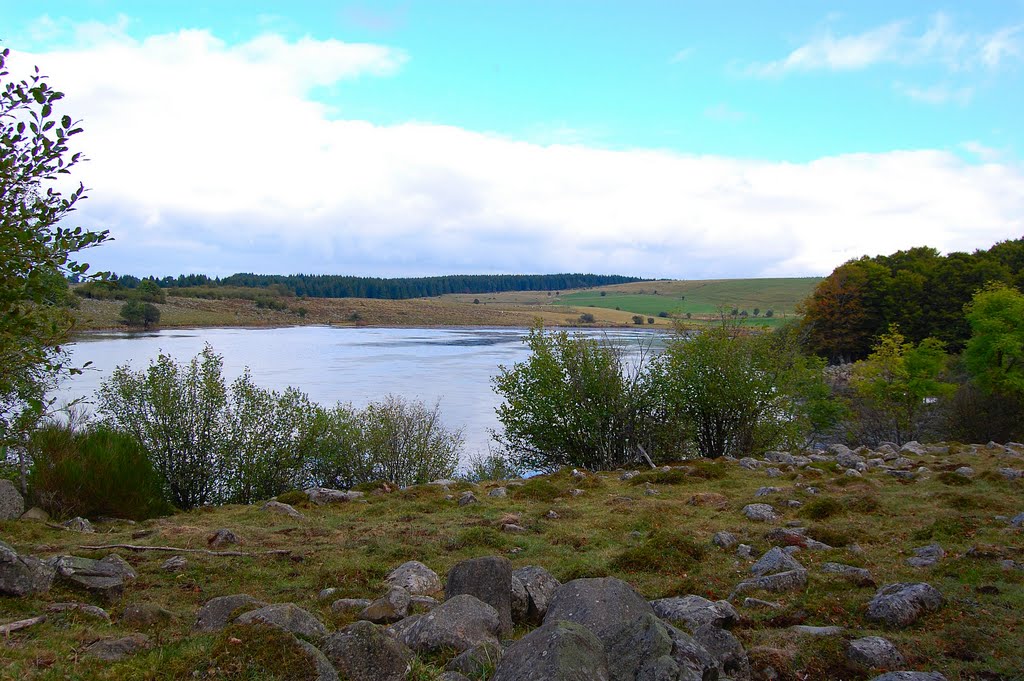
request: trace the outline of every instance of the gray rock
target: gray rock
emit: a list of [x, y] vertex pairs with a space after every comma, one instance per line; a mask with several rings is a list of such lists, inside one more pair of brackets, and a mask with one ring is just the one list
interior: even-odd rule
[[53, 603], [47, 606], [47, 612], [54, 613], [64, 613], [66, 612], [79, 613], [110, 623], [111, 619], [106, 610], [93, 605], [76, 602], [60, 602], [58, 603]]
[[556, 511], [552, 509], [545, 514], [545, 518], [552, 520], [559, 519], [560, 515]]
[[339, 681], [338, 673], [332, 664], [320, 650], [307, 641], [296, 639], [296, 643], [304, 652], [307, 658], [313, 663], [317, 676], [310, 681]]
[[867, 617], [893, 627], [906, 627], [924, 615], [938, 610], [944, 602], [941, 593], [927, 583], [895, 583], [881, 588], [868, 604]]
[[439, 604], [438, 600], [429, 596], [412, 596], [410, 600], [410, 609], [417, 609], [420, 611], [429, 611]]
[[763, 608], [778, 609], [782, 607], [780, 603], [763, 600], [761, 599], [746, 597], [743, 601], [743, 606], [747, 608]]
[[890, 462], [890, 466], [897, 469], [901, 469], [905, 470], [911, 468], [913, 465], [913, 461], [905, 457], [900, 457]]
[[939, 560], [945, 556], [945, 552], [939, 544], [931, 544], [926, 546], [914, 549], [915, 556], [906, 561], [908, 565], [919, 568], [926, 567], [930, 567], [936, 564]]
[[187, 561], [184, 557], [179, 555], [180, 556], [174, 556], [161, 563], [160, 569], [167, 572], [179, 572], [184, 571], [187, 567]]
[[263, 504], [261, 510], [281, 515], [284, 515], [296, 519], [300, 519], [304, 518], [303, 514], [298, 511], [293, 507], [291, 505], [279, 502], [275, 500], [270, 500]]
[[870, 681], [947, 681], [946, 677], [938, 672], [896, 671], [898, 672], [889, 672], [875, 677]]
[[855, 664], [870, 669], [888, 669], [897, 668], [905, 664], [905, 659], [896, 647], [885, 638], [876, 636], [869, 636], [850, 641], [846, 651], [847, 660]]
[[850, 582], [858, 586], [875, 586], [875, 582], [872, 578], [871, 573], [866, 569], [833, 562], [826, 562], [821, 565], [822, 572], [839, 575]]
[[95, 533], [95, 530], [89, 520], [81, 517], [76, 517], [60, 524], [68, 530], [84, 533]]
[[631, 480], [633, 478], [638, 475], [638, 471], [626, 471], [620, 475], [620, 480], [625, 481]]
[[[678, 631], [670, 633], [669, 626], [650, 613], [639, 618], [623, 622], [611, 636], [605, 646], [609, 673], [612, 679], [684, 679], [697, 681], [703, 678], [705, 673], [714, 669], [715, 663], [707, 651], [690, 636]], [[677, 639], [680, 660], [675, 659]]]
[[900, 453], [908, 453], [917, 456], [922, 456], [928, 453], [928, 449], [916, 441], [911, 441], [904, 444], [900, 449]]
[[512, 580], [511, 599], [512, 620], [516, 624], [526, 623], [529, 604], [529, 597], [525, 587], [519, 578], [513, 574]]
[[239, 624], [262, 624], [278, 628], [304, 638], [317, 640], [326, 636], [327, 630], [323, 623], [310, 613], [292, 603], [270, 605], [244, 613], [234, 620]]
[[217, 597], [209, 600], [199, 609], [193, 629], [200, 632], [214, 632], [222, 629], [239, 615], [245, 612], [256, 610], [268, 605], [247, 594], [232, 595]]
[[361, 498], [365, 496], [363, 492], [359, 491], [345, 491], [321, 487], [312, 487], [307, 489], [303, 490], [310, 502], [316, 505], [322, 505], [334, 503], [347, 503]]
[[149, 638], [141, 634], [133, 634], [127, 637], [111, 639], [101, 639], [86, 647], [84, 653], [89, 656], [98, 658], [105, 661], [118, 661], [141, 650], [150, 648]]
[[785, 528], [779, 527], [771, 530], [764, 535], [765, 539], [776, 546], [795, 546], [806, 547], [809, 539], [804, 533], [806, 531], [802, 528]]
[[1024, 528], [1024, 511], [1010, 519], [1009, 524], [1013, 527], [1020, 528]]
[[55, 569], [47, 563], [33, 556], [20, 556], [14, 549], [0, 540], [0, 595], [19, 597], [37, 593], [44, 593], [50, 590], [55, 576]]
[[11, 520], [20, 518], [25, 511], [24, 499], [13, 483], [9, 480], [0, 478], [0, 520]]
[[527, 531], [523, 526], [512, 523], [506, 523], [501, 526], [502, 531], [506, 533], [523, 533]]
[[135, 578], [135, 574], [115, 553], [101, 560], [96, 560], [72, 556], [60, 556], [52, 558], [48, 563], [56, 572], [57, 578], [63, 583], [99, 596], [111, 602], [115, 601], [123, 594], [125, 583]]
[[697, 629], [693, 636], [696, 642], [705, 648], [715, 662], [720, 677], [728, 678], [734, 681], [749, 681], [751, 677], [748, 657], [742, 645], [735, 636], [728, 631], [710, 624], [705, 624]]
[[741, 581], [736, 587], [728, 600], [732, 600], [736, 596], [751, 591], [761, 590], [776, 593], [800, 590], [807, 586], [807, 571], [802, 569], [788, 571]]
[[781, 477], [783, 473], [779, 468], [774, 467], [770, 467], [765, 470], [765, 473], [768, 477], [773, 478]]
[[337, 614], [351, 613], [355, 614], [361, 612], [373, 602], [369, 599], [355, 598], [341, 598], [333, 601], [331, 605], [331, 611]]
[[959, 475], [966, 477], [974, 477], [974, 470], [969, 466], [963, 466], [958, 468], [954, 472]]
[[[339, 590], [335, 587], [329, 587], [320, 590], [317, 595], [317, 600], [323, 601], [330, 600]], [[365, 604], [368, 605], [369, 601]]]
[[172, 621], [175, 617], [174, 613], [154, 603], [140, 602], [126, 605], [119, 622], [134, 628], [154, 626]]
[[445, 667], [446, 671], [458, 672], [472, 678], [488, 678], [497, 667], [502, 657], [503, 651], [499, 644], [485, 642], [464, 652], [450, 661]]
[[1024, 470], [1019, 470], [1010, 468], [1000, 468], [996, 471], [1005, 478], [1004, 479], [1012, 481], [1013, 480], [1024, 478]]
[[791, 570], [803, 570], [804, 568], [800, 563], [785, 551], [778, 547], [773, 547], [760, 558], [751, 566], [750, 571], [755, 575], [760, 576], [768, 574], [774, 574]]
[[551, 600], [544, 621], [545, 625], [562, 620], [575, 622], [586, 627], [604, 642], [624, 623], [654, 612], [652, 607], [627, 583], [613, 577], [576, 579], [561, 585], [555, 592]]
[[711, 541], [715, 545], [724, 549], [728, 549], [735, 545], [738, 541], [735, 535], [729, 532], [721, 531], [714, 534]]
[[461, 653], [484, 642], [498, 643], [501, 626], [497, 610], [472, 595], [464, 594], [455, 596], [425, 614], [412, 616], [390, 627], [389, 633], [418, 653], [434, 653], [447, 649]]
[[507, 488], [503, 487], [498, 487], [490, 490], [488, 493], [488, 497], [498, 498], [502, 498], [507, 497]]
[[383, 596], [373, 601], [364, 609], [360, 613], [358, 618], [377, 624], [388, 624], [396, 622], [408, 616], [411, 600], [409, 592], [401, 586], [391, 586], [388, 592]]
[[774, 521], [777, 517], [774, 509], [771, 505], [759, 503], [746, 505], [741, 512], [751, 521], [764, 522]]
[[384, 629], [369, 622], [361, 621], [352, 624], [326, 638], [321, 646], [324, 654], [344, 679], [351, 681], [404, 681], [409, 674], [414, 656], [411, 650], [404, 644], [388, 635]]
[[512, 566], [507, 558], [500, 556], [490, 556], [462, 561], [451, 568], [447, 577], [445, 590], [446, 600], [455, 596], [465, 594], [471, 595], [492, 606], [498, 614], [501, 627], [501, 636], [508, 636], [512, 630], [511, 596], [512, 582]]
[[465, 491], [459, 496], [458, 503], [459, 507], [478, 503], [477, 497], [470, 491]]
[[744, 544], [740, 544], [735, 552], [737, 557], [748, 559], [752, 557], [752, 553], [753, 549], [751, 546]]
[[210, 547], [215, 550], [228, 545], [235, 545], [239, 543], [239, 539], [230, 529], [224, 528], [220, 528], [207, 538], [207, 542]]
[[49, 514], [44, 510], [38, 507], [33, 507], [24, 512], [20, 517], [21, 520], [26, 521], [47, 522], [50, 518]]
[[837, 626], [822, 626], [800, 625], [793, 625], [788, 629], [796, 634], [800, 635], [816, 637], [828, 637], [841, 635], [844, 631], [843, 627]]
[[543, 621], [548, 609], [551, 600], [561, 583], [544, 568], [537, 566], [526, 566], [513, 571], [514, 578], [520, 582], [525, 590], [527, 598], [526, 622], [538, 625]]
[[891, 476], [903, 480], [913, 480], [916, 478], [916, 474], [912, 471], [892, 470], [888, 470], [887, 473]]
[[491, 681], [610, 681], [607, 658], [602, 642], [587, 628], [569, 621], [552, 621], [534, 630], [516, 642], [506, 650]]
[[744, 457], [739, 460], [739, 466], [749, 470], [754, 470], [761, 466], [762, 462], [750, 457]]
[[739, 618], [738, 614], [733, 606], [727, 601], [712, 601], [697, 595], [689, 595], [682, 597], [673, 597], [649, 601], [657, 617], [672, 623], [683, 626], [692, 632], [704, 624], [711, 624], [715, 626], [727, 628], [735, 624]]
[[781, 487], [767, 487], [760, 487], [755, 493], [755, 497], [762, 497], [780, 493], [784, 491]]
[[441, 591], [441, 581], [437, 574], [423, 563], [416, 561], [408, 561], [399, 566], [389, 573], [386, 579], [387, 584], [404, 588], [412, 595], [431, 595]]
[[856, 478], [862, 477], [862, 473], [855, 469], [851, 468], [844, 471], [844, 475], [847, 477], [858, 477]]
[[849, 451], [841, 453], [838, 453], [835, 460], [839, 466], [846, 469], [859, 470], [863, 467], [866, 467], [866, 463], [865, 458]]

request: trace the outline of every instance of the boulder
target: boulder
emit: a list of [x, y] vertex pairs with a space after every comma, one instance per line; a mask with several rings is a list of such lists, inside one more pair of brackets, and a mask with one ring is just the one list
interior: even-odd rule
[[55, 575], [55, 568], [44, 561], [32, 556], [22, 556], [6, 543], [0, 540], [0, 595], [19, 597], [37, 593], [45, 593], [51, 588]]
[[238, 537], [230, 529], [224, 528], [220, 528], [210, 535], [207, 539], [208, 546], [212, 549], [216, 550], [228, 545], [235, 545], [240, 543]]
[[488, 497], [498, 498], [502, 498], [507, 497], [507, 488], [503, 487], [498, 487], [490, 490], [488, 493]]
[[479, 503], [477, 497], [470, 491], [466, 491], [459, 495], [458, 504], [460, 507], [463, 506]]
[[454, 671], [475, 679], [487, 678], [490, 673], [495, 670], [503, 655], [503, 650], [499, 644], [485, 642], [464, 652], [450, 661], [446, 666], [446, 671]]
[[942, 674], [937, 672], [899, 671], [895, 672], [889, 672], [872, 678], [871, 681], [947, 681], [946, 677]]
[[310, 681], [339, 681], [339, 676], [334, 666], [320, 650], [307, 641], [296, 639], [298, 646], [305, 654], [307, 658], [313, 663], [316, 673], [316, 677]]
[[791, 570], [804, 570], [803, 566], [789, 554], [777, 546], [772, 548], [768, 551], [751, 566], [750, 572], [758, 576], [769, 574], [774, 574]]
[[491, 606], [468, 594], [455, 596], [425, 614], [412, 616], [390, 627], [389, 633], [418, 653], [434, 653], [448, 649], [460, 653], [485, 642], [498, 643], [501, 625], [497, 611]]
[[519, 578], [513, 574], [512, 580], [511, 597], [511, 603], [512, 619], [515, 624], [526, 623], [529, 604], [529, 597], [525, 587]]
[[909, 441], [900, 448], [900, 453], [907, 453], [916, 456], [922, 456], [928, 453], [928, 449], [916, 441]]
[[904, 658], [897, 648], [888, 640], [882, 637], [874, 636], [867, 636], [849, 642], [846, 652], [847, 659], [854, 664], [870, 669], [889, 669], [896, 668], [905, 664]]
[[822, 564], [821, 568], [823, 572], [838, 575], [850, 582], [858, 586], [875, 586], [875, 582], [872, 578], [871, 573], [866, 569], [833, 562], [827, 562]]
[[771, 505], [759, 503], [746, 505], [742, 511], [749, 520], [759, 522], [769, 522], [777, 519], [774, 508]]
[[9, 480], [0, 478], [0, 520], [12, 520], [20, 518], [25, 511], [24, 499], [13, 483]]
[[688, 596], [658, 599], [650, 602], [655, 614], [660, 618], [677, 625], [681, 625], [691, 632], [705, 624], [728, 628], [735, 624], [739, 618], [738, 614], [733, 606], [727, 601], [712, 601], [697, 595], [686, 595]]
[[943, 605], [943, 598], [940, 592], [927, 583], [895, 583], [881, 588], [868, 604], [867, 617], [872, 620], [881, 622], [892, 627], [906, 627], [924, 615], [938, 610]]
[[511, 596], [512, 590], [512, 564], [507, 558], [499, 556], [489, 556], [462, 561], [451, 568], [447, 577], [445, 589], [446, 599], [465, 594], [473, 596], [493, 607], [498, 614], [501, 627], [501, 636], [508, 636], [512, 630]]
[[396, 622], [408, 616], [411, 600], [409, 592], [401, 586], [392, 586], [385, 595], [373, 601], [359, 613], [358, 619], [378, 624], [388, 624]]
[[914, 557], [907, 559], [907, 564], [917, 568], [930, 567], [936, 564], [939, 560], [945, 556], [945, 552], [939, 544], [932, 544], [914, 549]]
[[805, 588], [807, 584], [807, 571], [802, 569], [788, 571], [759, 577], [742, 581], [737, 585], [729, 599], [731, 600], [736, 596], [751, 591], [761, 590], [775, 593], [799, 590]]
[[317, 640], [326, 636], [327, 630], [323, 623], [310, 613], [292, 603], [270, 605], [244, 613], [234, 620], [239, 624], [262, 624], [275, 627], [304, 638]]
[[522, 584], [527, 598], [526, 621], [533, 624], [538, 625], [543, 621], [548, 609], [551, 600], [561, 583], [544, 568], [537, 566], [526, 566], [513, 571], [513, 578]]
[[506, 650], [491, 681], [610, 681], [607, 658], [602, 642], [586, 627], [567, 621], [551, 621], [534, 630], [516, 642]]
[[404, 681], [409, 674], [414, 656], [411, 650], [404, 644], [388, 635], [383, 628], [366, 621], [356, 622], [329, 636], [323, 641], [322, 648], [323, 653], [339, 673], [341, 677], [350, 681]]
[[193, 629], [200, 632], [213, 632], [221, 630], [238, 615], [245, 612], [256, 610], [268, 605], [247, 594], [236, 594], [226, 596], [216, 597], [208, 601], [199, 609]]
[[133, 634], [128, 637], [104, 639], [98, 640], [85, 648], [84, 653], [89, 656], [98, 658], [105, 661], [118, 661], [136, 652], [150, 647], [150, 640], [143, 634]]
[[302, 519], [304, 518], [303, 514], [298, 511], [293, 507], [291, 505], [279, 502], [275, 500], [269, 500], [261, 508], [261, 510], [281, 515], [284, 515], [296, 519]]
[[317, 505], [321, 505], [333, 503], [347, 503], [363, 497], [364, 493], [360, 491], [344, 491], [321, 487], [313, 487], [303, 490], [310, 502]]
[[693, 635], [694, 640], [706, 650], [714, 661], [720, 677], [732, 679], [734, 681], [749, 681], [751, 677], [748, 657], [742, 645], [736, 637], [728, 631], [709, 623], [698, 628]]
[[638, 594], [631, 585], [614, 577], [576, 579], [562, 585], [555, 591], [543, 622], [547, 624], [562, 620], [575, 622], [586, 627], [604, 642], [626, 622], [654, 613], [652, 606]]
[[738, 540], [734, 534], [725, 531], [715, 532], [712, 538], [712, 544], [724, 549], [728, 549], [737, 544]]
[[47, 522], [50, 518], [49, 514], [44, 510], [38, 507], [32, 507], [26, 511], [21, 515], [20, 519], [26, 521]]
[[136, 577], [135, 573], [116, 553], [101, 560], [96, 560], [72, 556], [58, 556], [49, 560], [48, 564], [54, 569], [59, 580], [71, 587], [83, 590], [103, 598], [110, 602], [116, 601], [123, 593], [126, 581], [131, 581]]
[[611, 635], [605, 646], [610, 677], [614, 679], [669, 679], [687, 681], [701, 681], [707, 672], [715, 667], [713, 658], [692, 637], [677, 630], [673, 633], [669, 632], [670, 627], [651, 613], [622, 623]]
[[410, 595], [431, 595], [441, 591], [441, 583], [437, 574], [423, 563], [416, 561], [408, 561], [391, 571], [386, 578], [386, 583], [392, 586], [398, 586], [407, 590]]

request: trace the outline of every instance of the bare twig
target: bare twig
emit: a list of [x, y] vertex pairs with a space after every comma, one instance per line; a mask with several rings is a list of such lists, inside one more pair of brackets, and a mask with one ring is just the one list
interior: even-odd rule
[[17, 621], [4, 625], [0, 625], [0, 634], [7, 636], [11, 633], [45, 622], [47, 618], [45, 614], [37, 617]]
[[228, 551], [215, 551], [204, 549], [185, 548], [162, 546], [146, 546], [126, 544], [109, 544], [107, 545], [87, 545], [79, 546], [80, 549], [96, 550], [119, 549], [134, 551], [155, 551], [181, 553], [198, 553], [215, 556], [222, 556], [251, 557], [263, 555], [290, 555], [292, 551], [287, 549], [256, 552]]

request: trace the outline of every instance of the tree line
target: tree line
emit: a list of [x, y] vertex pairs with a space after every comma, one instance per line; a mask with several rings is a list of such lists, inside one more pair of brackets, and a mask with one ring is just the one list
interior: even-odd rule
[[992, 283], [1000, 283], [1017, 290], [1024, 288], [1024, 242], [1023, 238], [1000, 242], [988, 249], [970, 253], [958, 252], [942, 255], [934, 248], [920, 247], [885, 255], [859, 258], [841, 265], [819, 284], [802, 306], [804, 342], [807, 349], [835, 363], [854, 361], [867, 357], [877, 339], [895, 323], [908, 341], [918, 343], [929, 337], [944, 342], [947, 350], [956, 353], [964, 348], [971, 334], [971, 328], [964, 310], [977, 291]]
[[158, 278], [152, 276], [141, 279], [133, 275], [122, 275], [116, 279], [121, 287], [130, 289], [138, 286], [144, 281], [153, 281], [163, 288], [218, 287], [237, 287], [263, 289], [275, 287], [293, 295], [317, 298], [350, 298], [405, 299], [438, 296], [448, 294], [483, 294], [516, 291], [555, 291], [638, 282], [644, 280], [636, 277], [574, 273], [534, 275], [513, 274], [493, 275], [446, 275], [442, 276], [387, 278], [340, 275], [315, 275], [311, 274], [269, 275], [246, 273], [237, 273], [221, 279], [198, 274]]

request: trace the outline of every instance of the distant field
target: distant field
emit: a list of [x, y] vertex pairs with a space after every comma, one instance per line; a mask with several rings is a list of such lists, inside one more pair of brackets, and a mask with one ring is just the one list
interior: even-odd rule
[[662, 312], [678, 317], [689, 313], [695, 316], [715, 315], [720, 308], [744, 310], [753, 318], [756, 309], [760, 318], [771, 309], [776, 320], [795, 314], [796, 306], [809, 295], [821, 278], [801, 278], [671, 281], [644, 282], [573, 292], [558, 296], [555, 302], [563, 305], [597, 307], [622, 310], [645, 315], [657, 315]]

